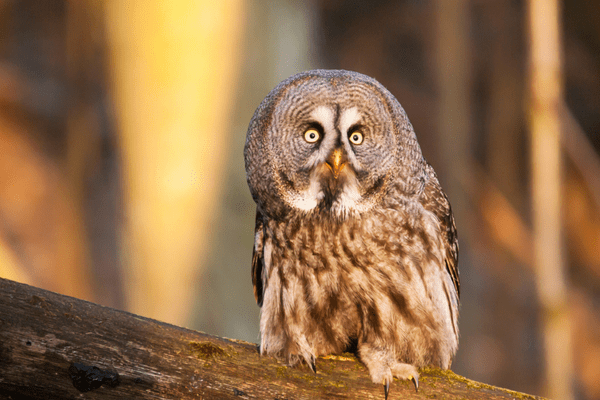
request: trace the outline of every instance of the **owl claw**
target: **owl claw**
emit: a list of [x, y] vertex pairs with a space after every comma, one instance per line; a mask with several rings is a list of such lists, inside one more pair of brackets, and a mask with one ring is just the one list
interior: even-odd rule
[[317, 372], [316, 365], [316, 361], [317, 360], [313, 359], [307, 363], [312, 372], [316, 374]]
[[[385, 400], [387, 400], [388, 399], [390, 384], [389, 380], [385, 379], [384, 380], [384, 388]], [[408, 379], [412, 381], [415, 387], [416, 392], [418, 393], [419, 381], [418, 376], [410, 376]]]
[[419, 376], [411, 376], [409, 379], [412, 381], [415, 387], [416, 392], [418, 393], [419, 382], [418, 377]]

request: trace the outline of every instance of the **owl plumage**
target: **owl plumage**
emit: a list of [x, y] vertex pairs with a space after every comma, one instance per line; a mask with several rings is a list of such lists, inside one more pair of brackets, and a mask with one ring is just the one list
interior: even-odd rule
[[261, 354], [284, 357], [291, 365], [303, 360], [314, 370], [317, 356], [340, 353], [354, 346], [360, 359], [367, 367], [373, 381], [384, 384], [386, 399], [392, 378], [412, 379], [418, 387], [418, 368], [428, 365], [449, 369], [458, 345], [458, 312], [459, 298], [458, 247], [455, 225], [450, 206], [433, 169], [424, 159], [414, 131], [402, 107], [390, 92], [374, 79], [358, 73], [340, 70], [312, 70], [292, 76], [275, 87], [261, 103], [250, 122], [244, 152], [248, 184], [257, 206], [252, 271], [254, 294], [260, 308]]

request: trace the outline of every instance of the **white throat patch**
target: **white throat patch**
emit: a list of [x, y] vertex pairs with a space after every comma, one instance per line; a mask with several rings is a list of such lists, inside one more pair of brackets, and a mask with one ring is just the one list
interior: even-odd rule
[[296, 208], [307, 212], [313, 210], [324, 197], [324, 193], [320, 185], [318, 175], [317, 173], [313, 172], [310, 178], [310, 185], [306, 190], [299, 192], [290, 199], [291, 205]]

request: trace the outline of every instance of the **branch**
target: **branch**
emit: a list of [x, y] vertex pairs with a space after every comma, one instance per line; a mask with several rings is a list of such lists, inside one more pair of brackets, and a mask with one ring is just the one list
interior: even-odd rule
[[[318, 374], [314, 374], [305, 366], [290, 368], [270, 357], [260, 357], [255, 344], [221, 338], [182, 328], [0, 278], [0, 398], [27, 399], [164, 399], [197, 399], [257, 398], [261, 399], [368, 398], [383, 399], [383, 388], [371, 382], [365, 367], [351, 355], [321, 357], [317, 362]], [[471, 381], [448, 371], [427, 368], [421, 370], [420, 388], [417, 394], [409, 382], [393, 381], [390, 398], [502, 399], [535, 397]]]

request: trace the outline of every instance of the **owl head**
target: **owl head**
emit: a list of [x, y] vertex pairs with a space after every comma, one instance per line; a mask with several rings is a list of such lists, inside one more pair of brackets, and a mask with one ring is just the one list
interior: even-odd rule
[[341, 219], [368, 211], [381, 202], [393, 191], [408, 196], [415, 193], [421, 187], [426, 166], [413, 129], [402, 107], [392, 94], [377, 81], [363, 74], [341, 70], [311, 70], [290, 77], [275, 87], [260, 104], [249, 125], [244, 152], [248, 184], [261, 213], [272, 218], [285, 218], [290, 212], [319, 213]]

